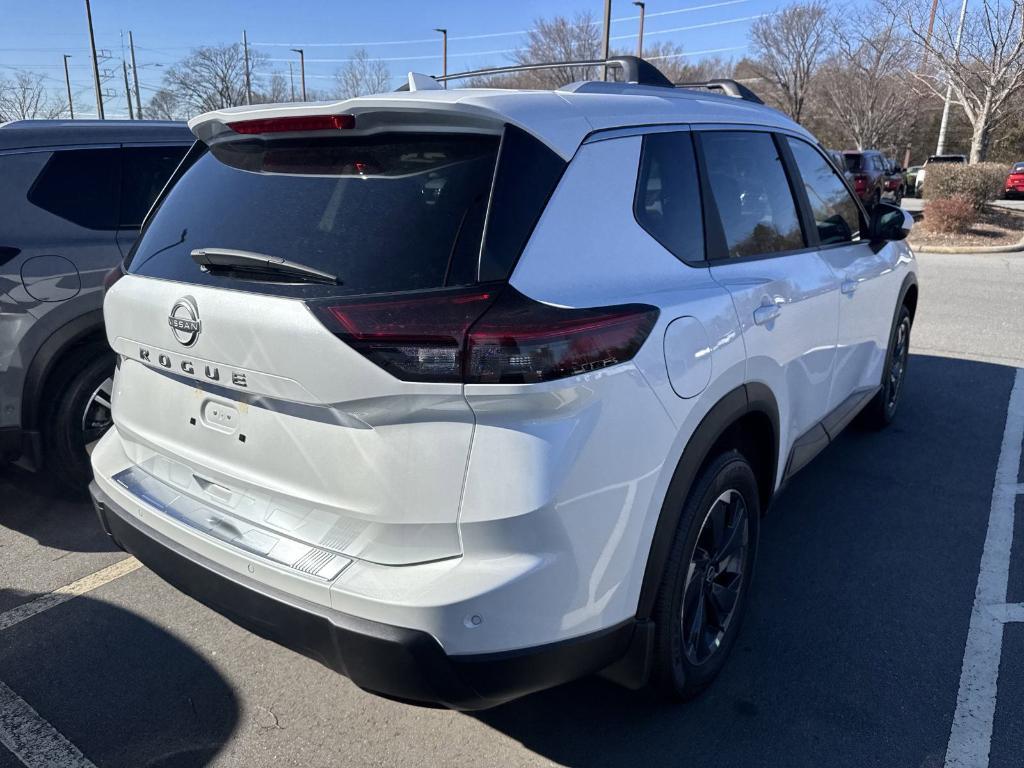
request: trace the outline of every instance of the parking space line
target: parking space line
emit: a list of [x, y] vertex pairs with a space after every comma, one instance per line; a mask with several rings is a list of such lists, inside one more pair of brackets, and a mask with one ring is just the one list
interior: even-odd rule
[[4, 683], [0, 681], [0, 741], [26, 768], [95, 768], [94, 764], [77, 748]]
[[1016, 497], [1020, 485], [1019, 470], [1024, 432], [1024, 369], [1017, 369], [1009, 400], [1003, 438], [997, 465], [988, 524], [968, 633], [956, 705], [944, 764], [946, 768], [984, 768], [988, 765], [997, 695], [997, 685], [1003, 635], [1003, 623], [993, 610], [1006, 605]]
[[0, 632], [36, 615], [115, 580], [139, 568], [141, 564], [135, 557], [129, 557], [114, 564], [41, 596], [31, 601], [0, 614]]
[[991, 614], [998, 620], [1003, 623], [1015, 623], [1024, 622], [1024, 603], [1010, 603], [991, 607]]

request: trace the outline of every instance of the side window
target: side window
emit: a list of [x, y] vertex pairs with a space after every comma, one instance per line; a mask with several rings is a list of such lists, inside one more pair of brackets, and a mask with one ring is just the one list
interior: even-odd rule
[[120, 150], [115, 148], [64, 150], [55, 152], [35, 180], [26, 196], [32, 204], [79, 226], [95, 230], [112, 230], [117, 228], [120, 167]]
[[183, 145], [170, 147], [126, 147], [122, 149], [121, 201], [119, 226], [126, 229], [139, 228], [146, 213], [187, 150]]
[[703, 261], [705, 257], [703, 223], [698, 174], [692, 139], [688, 131], [649, 134], [644, 137], [634, 207], [635, 219], [645, 230], [668, 250], [683, 261]]
[[721, 221], [729, 257], [738, 258], [799, 249], [806, 245], [799, 221], [797, 210], [780, 155], [771, 135], [767, 133], [738, 131], [701, 132], [699, 141], [703, 155], [709, 183]]
[[809, 200], [821, 245], [858, 241], [863, 227], [860, 209], [843, 182], [818, 151], [804, 141], [786, 137]]

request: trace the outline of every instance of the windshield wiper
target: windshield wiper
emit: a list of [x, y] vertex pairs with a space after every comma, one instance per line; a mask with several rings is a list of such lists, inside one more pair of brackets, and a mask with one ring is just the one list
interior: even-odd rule
[[219, 272], [247, 272], [257, 276], [270, 277], [274, 276], [295, 278], [302, 281], [338, 285], [343, 284], [336, 275], [299, 263], [270, 255], [241, 250], [221, 248], [203, 248], [191, 250], [191, 258], [205, 270], [212, 273]]

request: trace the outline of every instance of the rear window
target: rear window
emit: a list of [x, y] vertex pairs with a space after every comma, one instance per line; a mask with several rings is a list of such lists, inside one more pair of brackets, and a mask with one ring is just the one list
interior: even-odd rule
[[339, 276], [341, 287], [330, 286], [330, 294], [389, 292], [471, 284], [477, 279], [483, 229], [498, 153], [499, 137], [470, 134], [394, 134], [316, 139], [243, 140], [196, 149], [186, 162], [192, 163], [163, 198], [130, 257], [130, 272], [157, 278], [295, 296], [318, 296], [326, 287], [308, 284], [265, 283], [243, 277], [205, 274], [190, 258], [192, 249], [222, 248], [252, 251], [293, 261]]
[[846, 170], [852, 172], [861, 171], [864, 167], [864, 156], [857, 154], [844, 154], [844, 158]]
[[186, 146], [140, 146], [122, 148], [122, 158], [120, 227], [132, 229], [140, 227], [145, 215], [187, 150]]
[[1024, 163], [1016, 163], [1012, 168], [1011, 173], [1024, 173]]
[[28, 191], [27, 198], [34, 205], [78, 226], [93, 230], [117, 230], [121, 165], [120, 148], [91, 149], [61, 150], [54, 153]]

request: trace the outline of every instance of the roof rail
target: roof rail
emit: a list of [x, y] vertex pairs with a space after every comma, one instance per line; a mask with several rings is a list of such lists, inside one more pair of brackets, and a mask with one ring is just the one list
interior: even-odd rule
[[721, 92], [725, 95], [762, 105], [765, 103], [752, 91], [744, 85], [732, 79], [719, 78], [701, 82], [681, 82], [674, 85], [678, 88], [703, 89]]
[[[473, 70], [432, 78], [439, 83], [470, 78], [527, 71], [576, 67], [585, 67], [604, 66], [617, 67], [622, 70], [624, 82], [645, 85], [667, 87], [674, 87], [672, 82], [655, 66], [642, 58], [629, 55], [622, 55], [603, 59], [522, 64]], [[408, 83], [401, 85], [397, 90], [404, 91], [409, 89]]]

